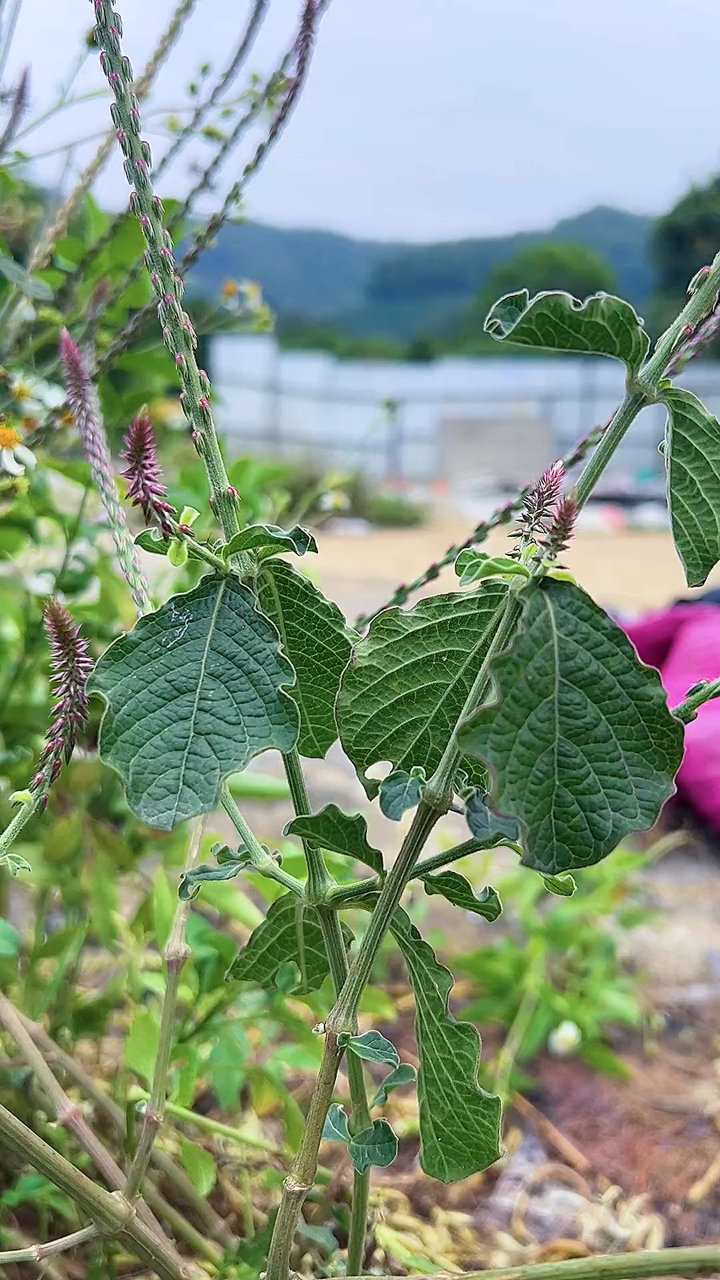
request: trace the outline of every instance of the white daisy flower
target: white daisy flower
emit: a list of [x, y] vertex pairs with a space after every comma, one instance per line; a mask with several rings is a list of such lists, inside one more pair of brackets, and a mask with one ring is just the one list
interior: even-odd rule
[[12, 376], [10, 386], [13, 397], [22, 407], [23, 415], [30, 417], [44, 417], [47, 411], [60, 408], [66, 400], [66, 394], [63, 388], [58, 385], [49, 383], [34, 375], [29, 374]]
[[24, 476], [26, 469], [33, 470], [37, 461], [31, 450], [22, 443], [22, 438], [18, 431], [4, 423], [0, 423], [0, 471], [16, 477]]

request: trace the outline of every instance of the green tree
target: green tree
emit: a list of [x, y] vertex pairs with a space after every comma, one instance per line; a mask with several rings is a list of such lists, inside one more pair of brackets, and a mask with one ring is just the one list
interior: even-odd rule
[[705, 186], [695, 186], [679, 200], [671, 210], [656, 223], [651, 242], [651, 251], [658, 268], [657, 292], [653, 308], [654, 326], [659, 330], [676, 312], [685, 299], [687, 283], [702, 266], [711, 262], [720, 245], [720, 175], [713, 177]]

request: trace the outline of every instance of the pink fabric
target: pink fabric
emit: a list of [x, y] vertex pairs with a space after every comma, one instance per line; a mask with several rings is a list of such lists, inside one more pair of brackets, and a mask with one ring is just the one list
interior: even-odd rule
[[[720, 678], [720, 605], [700, 604], [680, 605], [623, 626], [643, 661], [659, 668], [671, 708], [683, 701], [689, 688], [700, 681]], [[697, 718], [686, 727], [685, 754], [677, 781], [678, 795], [715, 829], [720, 831], [720, 699], [711, 701], [700, 708]]]

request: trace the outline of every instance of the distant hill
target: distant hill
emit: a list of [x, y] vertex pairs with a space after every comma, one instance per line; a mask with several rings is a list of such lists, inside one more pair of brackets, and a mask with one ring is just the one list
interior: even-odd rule
[[226, 279], [247, 277], [258, 281], [280, 321], [299, 320], [332, 325], [350, 336], [376, 336], [405, 342], [419, 335], [441, 336], [452, 331], [493, 267], [529, 245], [547, 241], [583, 243], [603, 256], [616, 274], [618, 292], [642, 310], [654, 289], [654, 272], [649, 255], [651, 218], [601, 206], [575, 217], [564, 219], [549, 231], [518, 233], [509, 236], [441, 242], [419, 245], [359, 240], [329, 232], [312, 230], [286, 230], [257, 223], [232, 224], [223, 229], [214, 248], [206, 253], [191, 274], [189, 283], [193, 293], [215, 297]]

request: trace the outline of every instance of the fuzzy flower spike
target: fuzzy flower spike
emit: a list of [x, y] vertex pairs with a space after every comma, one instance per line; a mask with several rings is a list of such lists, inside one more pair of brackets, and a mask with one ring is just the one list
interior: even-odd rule
[[176, 510], [166, 501], [167, 491], [163, 483], [152, 424], [145, 407], [131, 423], [126, 435], [121, 456], [128, 466], [121, 473], [129, 482], [128, 497], [135, 506], [140, 506], [149, 524], [156, 520], [167, 538], [173, 534], [167, 518], [176, 516]]
[[559, 460], [546, 470], [528, 492], [518, 519], [518, 526], [511, 536], [522, 539], [524, 543], [542, 541], [548, 530], [548, 524], [561, 495], [565, 472], [563, 462]]
[[31, 787], [33, 791], [46, 791], [60, 774], [63, 764], [69, 762], [79, 735], [87, 722], [88, 712], [87, 684], [93, 666], [87, 642], [65, 608], [52, 597], [45, 606], [45, 626], [51, 648], [51, 674], [50, 681], [55, 701], [53, 712], [54, 718], [46, 734], [46, 740]]

